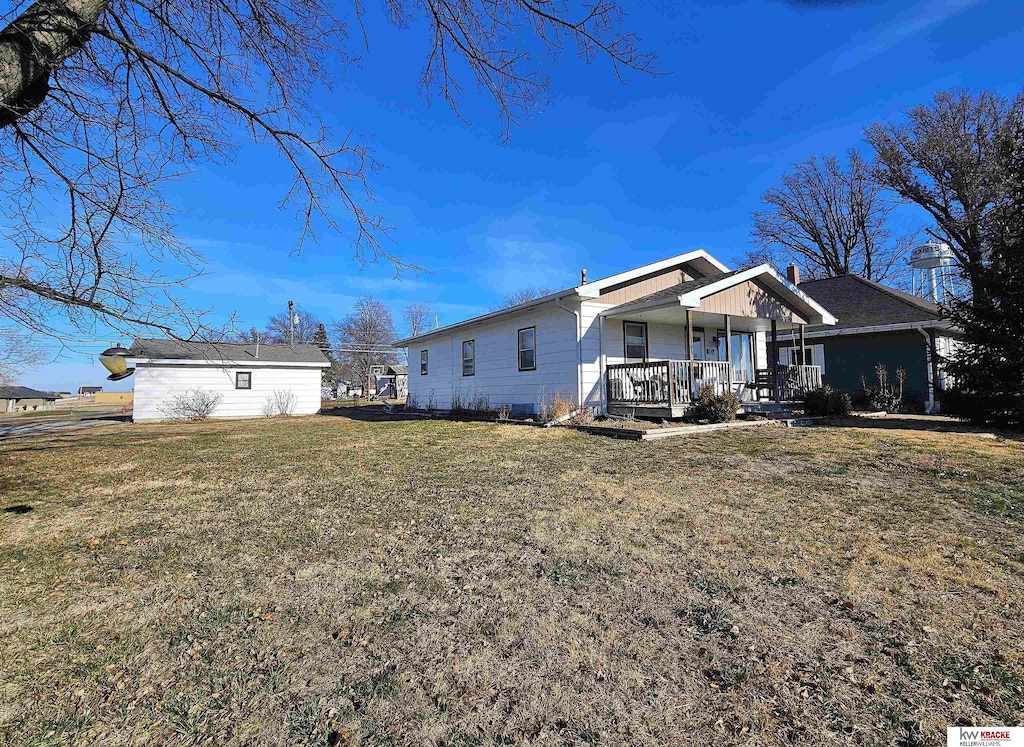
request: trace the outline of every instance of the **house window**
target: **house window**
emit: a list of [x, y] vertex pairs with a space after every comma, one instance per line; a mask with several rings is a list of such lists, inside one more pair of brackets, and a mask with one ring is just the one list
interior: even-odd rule
[[251, 372], [236, 372], [236, 389], [243, 389], [247, 390], [251, 389]]
[[463, 376], [473, 376], [475, 373], [475, 340], [469, 340], [462, 343], [462, 372]]
[[819, 366], [824, 374], [825, 368], [824, 348], [823, 344], [812, 344], [806, 346], [807, 353], [805, 362], [799, 345], [792, 347], [779, 347], [779, 363], [783, 365], [800, 365], [802, 364]]
[[536, 329], [534, 326], [518, 330], [518, 371], [530, 371], [536, 369]]
[[648, 335], [647, 324], [643, 322], [624, 322], [624, 336], [625, 358], [627, 362], [634, 361], [645, 361], [648, 356]]
[[420, 351], [420, 375], [428, 375], [428, 350], [425, 349]]

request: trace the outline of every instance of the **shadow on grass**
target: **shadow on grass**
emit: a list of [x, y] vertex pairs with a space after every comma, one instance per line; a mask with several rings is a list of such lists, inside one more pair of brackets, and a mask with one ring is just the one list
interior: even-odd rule
[[954, 420], [949, 418], [923, 415], [890, 415], [883, 418], [851, 417], [834, 419], [830, 424], [838, 427], [852, 428], [920, 431], [942, 433], [961, 433], [993, 438], [1001, 438], [1018, 441], [1024, 441], [1024, 434], [1016, 432], [999, 430], [980, 427]]

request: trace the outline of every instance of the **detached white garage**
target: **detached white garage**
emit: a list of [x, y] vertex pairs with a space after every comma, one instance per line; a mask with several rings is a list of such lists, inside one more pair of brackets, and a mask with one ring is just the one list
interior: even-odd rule
[[176, 404], [195, 396], [217, 402], [210, 417], [227, 418], [258, 417], [282, 412], [282, 408], [295, 415], [314, 414], [320, 411], [322, 370], [331, 364], [316, 345], [276, 345], [241, 343], [209, 343], [159, 339], [136, 339], [125, 362], [135, 368], [134, 420], [141, 421], [174, 418]]

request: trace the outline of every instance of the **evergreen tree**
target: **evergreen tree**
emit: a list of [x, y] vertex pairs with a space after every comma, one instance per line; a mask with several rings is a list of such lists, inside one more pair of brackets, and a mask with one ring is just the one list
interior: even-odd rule
[[964, 333], [964, 339], [944, 366], [956, 381], [955, 388], [945, 394], [946, 409], [953, 416], [979, 424], [1024, 430], [1024, 377], [1020, 349], [1024, 328], [1024, 125], [1019, 125], [1000, 142], [999, 159], [1005, 182], [1001, 199], [983, 225], [989, 260], [977, 278], [984, 291], [973, 299], [953, 301], [947, 315]]
[[322, 370], [322, 384], [333, 387], [336, 383], [338, 375], [338, 364], [333, 352], [331, 344], [324, 323], [319, 323], [312, 338], [312, 343], [318, 346], [327, 358], [331, 366]]

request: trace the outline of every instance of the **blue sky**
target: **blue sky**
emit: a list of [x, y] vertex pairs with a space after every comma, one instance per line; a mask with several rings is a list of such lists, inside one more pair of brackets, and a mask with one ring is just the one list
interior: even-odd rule
[[[419, 300], [435, 308], [443, 325], [486, 311], [505, 293], [526, 286], [569, 286], [584, 266], [594, 278], [693, 248], [704, 248], [732, 265], [749, 249], [750, 214], [764, 192], [797, 160], [863, 146], [862, 127], [928, 101], [934, 91], [957, 88], [1015, 94], [1024, 80], [1024, 5], [1015, 0], [924, 0], [920, 2], [851, 2], [820, 8], [774, 0], [705, 3], [661, 0], [631, 10], [625, 26], [638, 32], [668, 75], [654, 78], [636, 74], [620, 85], [603, 59], [586, 66], [571, 53], [551, 64], [551, 99], [501, 146], [501, 125], [490, 102], [466, 85], [463, 112], [472, 124], [461, 123], [441, 101], [427, 102], [416, 89], [425, 51], [422, 33], [390, 27], [382, 17], [368, 16], [370, 47], [360, 65], [339, 70], [334, 90], [317, 93], [324, 118], [334, 127], [364, 137], [385, 167], [373, 177], [374, 209], [395, 225], [390, 250], [431, 272], [395, 276], [394, 268], [384, 263], [361, 268], [353, 259], [348, 236], [327, 235], [295, 255], [297, 228], [292, 215], [276, 207], [290, 180], [284, 165], [262, 146], [243, 146], [233, 163], [206, 166], [170, 189], [180, 234], [205, 254], [209, 275], [192, 282], [184, 298], [225, 318], [234, 311], [244, 325], [262, 326], [269, 315], [284, 310], [289, 299], [327, 321], [344, 316], [359, 295], [376, 295], [399, 315], [404, 304]], [[87, 356], [67, 356], [56, 363], [23, 372], [19, 383], [52, 390], [103, 383], [104, 371]]]

